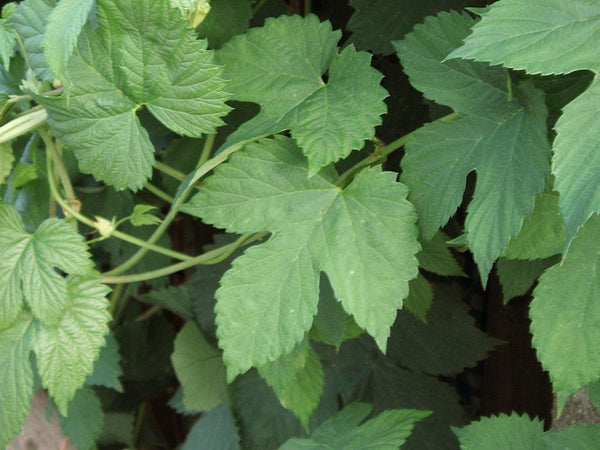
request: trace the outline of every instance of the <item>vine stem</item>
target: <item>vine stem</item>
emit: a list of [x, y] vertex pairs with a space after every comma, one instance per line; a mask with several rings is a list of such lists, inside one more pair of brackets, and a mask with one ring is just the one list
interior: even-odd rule
[[[47, 146], [47, 162], [48, 180], [51, 193], [53, 197], [67, 215], [86, 225], [99, 231], [102, 228], [99, 222], [92, 220], [82, 214], [69, 203], [74, 203], [75, 197], [69, 201], [65, 200], [59, 192], [53, 176], [53, 163], [60, 176], [61, 170], [58, 168], [62, 165], [62, 161], [57, 152], [53, 140], [50, 138], [48, 142], [44, 141]], [[162, 247], [116, 230], [112, 230], [110, 236], [115, 237], [140, 247], [157, 252], [182, 261], [191, 260], [191, 256]], [[49, 134], [45, 134], [49, 139]]]
[[209, 265], [216, 264], [225, 259], [241, 246], [261, 239], [267, 235], [267, 231], [259, 233], [248, 233], [243, 235], [232, 243], [182, 262], [159, 269], [138, 274], [110, 276], [107, 271], [101, 279], [101, 282], [107, 284], [117, 284], [144, 281], [164, 276], [199, 265]]
[[186, 174], [160, 161], [155, 161], [154, 166], [157, 170], [167, 175], [180, 181], [182, 181], [186, 178]]
[[[176, 216], [180, 207], [187, 199], [195, 185], [199, 180], [219, 165], [226, 161], [230, 155], [242, 148], [249, 143], [270, 135], [271, 133], [267, 133], [237, 143], [228, 147], [207, 161], [186, 177], [182, 184], [183, 188], [181, 193], [176, 196], [167, 215], [146, 242], [153, 245], [162, 236]], [[111, 277], [120, 275], [135, 265], [148, 252], [148, 248], [142, 247], [127, 260], [119, 266], [105, 273], [106, 276]], [[177, 268], [175, 271], [182, 270]], [[191, 267], [190, 265], [183, 268]], [[193, 258], [187, 262], [195, 259]], [[155, 277], [164, 275], [162, 274]], [[204, 151], [201, 160], [205, 152]]]
[[[342, 188], [348, 185], [356, 174], [366, 167], [381, 163], [382, 163], [386, 160], [388, 155], [402, 147], [414, 137], [416, 131], [413, 131], [385, 145], [379, 145], [373, 154], [370, 155], [347, 170], [339, 176], [335, 183], [335, 185]], [[435, 120], [440, 122], [444, 122], [452, 120], [456, 118], [458, 115], [454, 112]]]

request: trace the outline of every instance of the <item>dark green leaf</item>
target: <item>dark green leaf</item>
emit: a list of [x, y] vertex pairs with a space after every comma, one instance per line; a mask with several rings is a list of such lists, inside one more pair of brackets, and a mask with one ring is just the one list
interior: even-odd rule
[[236, 450], [240, 448], [238, 432], [230, 408], [226, 405], [221, 405], [202, 416], [191, 429], [182, 447], [182, 450], [212, 449], [227, 450]]
[[69, 404], [69, 415], [66, 417], [59, 413], [60, 427], [69, 439], [70, 444], [74, 445], [80, 450], [86, 450], [95, 448], [96, 440], [100, 437], [103, 427], [103, 414], [100, 401], [94, 391], [90, 388], [82, 388], [75, 393], [75, 395]]

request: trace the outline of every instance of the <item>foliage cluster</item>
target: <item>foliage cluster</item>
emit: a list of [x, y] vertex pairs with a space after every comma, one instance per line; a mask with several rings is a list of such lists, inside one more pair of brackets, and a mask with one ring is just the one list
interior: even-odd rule
[[[485, 358], [501, 342], [479, 331], [464, 299], [466, 274], [485, 289], [494, 266], [507, 301], [534, 289], [530, 313], [533, 342], [540, 362], [549, 374], [560, 406], [582, 386], [595, 395], [600, 385], [600, 276], [597, 272], [600, 236], [600, 84], [597, 80], [600, 3], [594, 0], [500, 0], [488, 7], [449, 11], [467, 4], [442, 0], [411, 2], [351, 0], [345, 36], [326, 19], [310, 13], [310, 0], [294, 15], [282, 0], [26, 0], [4, 6], [0, 23], [0, 331], [0, 445], [6, 445], [23, 426], [33, 392], [45, 388], [56, 406], [64, 432], [79, 449], [112, 444], [135, 446], [142, 442], [185, 448], [337, 448], [593, 448], [600, 436], [597, 425], [580, 425], [545, 433], [541, 421], [514, 413], [470, 422], [449, 379]], [[405, 101], [376, 67], [385, 64], [423, 94], [431, 119], [399, 134], [393, 112]], [[153, 416], [161, 401], [182, 427], [178, 434]], [[464, 268], [472, 256], [477, 268], [474, 274]]]

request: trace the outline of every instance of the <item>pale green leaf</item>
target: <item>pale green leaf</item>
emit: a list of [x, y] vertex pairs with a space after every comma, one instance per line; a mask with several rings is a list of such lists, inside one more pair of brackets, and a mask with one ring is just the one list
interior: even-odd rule
[[597, 43], [600, 38], [600, 6], [597, 2], [588, 0], [573, 0], [566, 2], [559, 0], [532, 0], [525, 2], [521, 0], [503, 0], [493, 4], [490, 9], [473, 29], [473, 33], [465, 40], [464, 46], [454, 51], [449, 57], [457, 57], [473, 59], [499, 64], [533, 73], [551, 74], [572, 72], [578, 70], [598, 67], [597, 54]]
[[178, 334], [174, 344], [174, 351], [171, 357], [172, 363], [183, 390], [183, 404], [187, 410], [209, 411], [222, 403], [229, 403], [226, 379], [226, 370], [221, 359], [220, 352], [208, 343], [196, 325], [192, 322], [188, 322]]
[[220, 166], [183, 210], [203, 218], [207, 222], [234, 232], [270, 231], [274, 233], [266, 243], [254, 246], [234, 261], [232, 267], [222, 279], [216, 309], [219, 341], [231, 376], [244, 372], [252, 366], [260, 366], [290, 351], [310, 328], [317, 309], [319, 272], [325, 271], [337, 298], [360, 326], [373, 336], [381, 349], [385, 349], [390, 327], [408, 292], [408, 281], [417, 275], [417, 262], [414, 255], [419, 250], [414, 209], [406, 200], [406, 186], [396, 182], [394, 174], [373, 167], [360, 172], [349, 186], [342, 190], [333, 184], [337, 174], [329, 169], [309, 178], [305, 160], [291, 139], [281, 137], [260, 141], [233, 155], [228, 163]]
[[6, 25], [6, 20], [1, 18], [0, 23], [0, 59], [7, 71], [10, 69], [10, 61], [13, 56], [15, 52], [16, 46], [16, 40], [17, 36], [15, 31], [11, 28]]
[[69, 415], [65, 417], [61, 414], [59, 414], [60, 427], [65, 434], [69, 439], [69, 443], [77, 447], [78, 450], [85, 450], [94, 449], [96, 441], [101, 434], [103, 427], [103, 413], [100, 400], [94, 391], [90, 388], [84, 387], [76, 392], [75, 395], [69, 404]]
[[596, 350], [596, 346], [600, 339], [600, 279], [597, 268], [599, 259], [597, 243], [600, 238], [600, 216], [593, 216], [578, 232], [562, 262], [547, 270], [539, 279], [530, 308], [532, 341], [544, 369], [548, 371], [555, 391], [564, 397], [574, 393], [586, 384], [597, 379], [600, 374], [600, 355]]
[[430, 240], [420, 240], [422, 248], [421, 252], [417, 256], [420, 267], [427, 271], [438, 275], [447, 276], [466, 276], [450, 251], [447, 243], [450, 239], [446, 234], [440, 231]]
[[407, 34], [404, 40], [392, 42], [401, 59], [405, 71], [409, 76], [412, 85], [424, 93], [425, 97], [441, 104], [449, 106], [457, 112], [465, 114], [480, 114], [490, 119], [505, 116], [508, 105], [507, 81], [508, 72], [500, 67], [491, 67], [485, 64], [461, 60], [445, 60], [448, 53], [457, 47], [470, 32], [475, 20], [465, 13], [461, 14], [454, 11], [450, 13], [441, 13], [434, 17], [428, 17], [423, 24], [415, 26], [412, 32]]
[[[494, 261], [509, 242], [520, 230], [523, 220], [532, 213], [536, 195], [542, 191], [549, 171], [549, 147], [546, 135], [546, 109], [541, 91], [534, 89], [530, 81], [513, 88], [515, 97], [509, 101], [509, 93], [499, 85], [505, 71], [482, 64], [465, 61], [442, 61], [443, 56], [458, 46], [474, 20], [458, 14], [441, 13], [418, 27], [402, 41], [395, 44], [410, 79], [432, 99], [451, 107], [462, 113], [455, 120], [430, 123], [419, 129], [407, 146], [407, 152], [402, 161], [403, 174], [401, 179], [410, 187], [410, 197], [418, 212], [424, 240], [428, 240], [444, 225], [462, 201], [467, 175], [474, 170], [477, 174], [477, 182], [465, 224], [468, 243], [476, 261], [484, 285]], [[465, 89], [468, 85], [477, 91], [477, 97], [470, 95], [468, 106], [465, 94], [455, 95], [446, 93]], [[431, 79], [430, 83], [421, 81]]]
[[48, 123], [67, 148], [75, 151], [81, 170], [120, 189], [126, 188], [140, 189], [151, 175], [154, 149], [147, 132], [140, 124], [136, 112], [143, 104], [161, 122], [176, 133], [195, 137], [211, 132], [222, 123], [220, 117], [231, 109], [224, 103], [228, 96], [221, 90], [225, 82], [220, 77], [221, 68], [212, 63], [212, 53], [206, 50], [206, 42], [196, 40], [194, 33], [167, 0], [122, 0], [116, 1], [98, 0], [98, 26], [94, 31], [88, 24], [84, 27], [73, 55], [69, 60], [66, 69], [73, 84], [66, 93], [59, 97], [36, 96], [36, 100], [45, 106], [48, 112]]
[[365, 422], [360, 424], [371, 411], [373, 406], [361, 403], [352, 403], [319, 426], [312, 435], [310, 439], [291, 439], [281, 446], [280, 450], [307, 449], [333, 449], [342, 450], [365, 449], [369, 448], [385, 450], [394, 450], [400, 447], [406, 440], [410, 434], [416, 422], [432, 414], [428, 411], [406, 410], [388, 410]]
[[558, 196], [551, 193], [543, 193], [536, 198], [536, 202], [533, 214], [524, 221], [523, 226], [519, 234], [511, 240], [509, 244], [503, 252], [502, 256], [509, 259], [525, 259], [530, 260], [547, 258], [562, 252], [565, 242], [565, 228], [558, 204], [559, 199]]
[[[194, 311], [194, 306], [190, 297], [189, 288], [182, 286], [170, 286], [166, 288], [154, 289], [148, 293], [137, 297], [142, 301], [164, 308], [178, 315], [186, 320], [193, 320], [195, 316]], [[200, 271], [204, 270], [204, 267], [197, 270]]]
[[61, 0], [48, 16], [48, 21], [42, 41], [42, 46], [44, 50], [44, 55], [51, 69], [57, 77], [64, 80], [67, 76], [66, 72], [68, 59], [72, 54], [76, 46], [78, 37], [91, 11], [95, 4], [95, 0]]
[[56, 77], [49, 67], [45, 57], [42, 42], [49, 16], [56, 2], [53, 0], [26, 0], [18, 4], [17, 8], [10, 16], [7, 20], [7, 25], [14, 29], [19, 35], [22, 40], [26, 55], [23, 55], [27, 66], [35, 71], [36, 75], [43, 80], [52, 80]]
[[321, 168], [346, 156], [353, 150], [362, 148], [364, 140], [373, 138], [375, 126], [381, 123], [381, 115], [386, 112], [385, 99], [387, 92], [380, 85], [382, 75], [370, 66], [370, 54], [356, 51], [352, 45], [338, 53], [337, 45], [342, 32], [332, 30], [328, 22], [321, 23], [315, 15], [304, 18], [297, 16], [283, 16], [276, 19], [267, 19], [264, 27], [252, 29], [242, 36], [235, 37], [218, 51], [219, 60], [225, 65], [225, 76], [232, 81], [228, 86], [236, 100], [258, 103], [261, 108], [260, 113], [242, 126], [227, 139], [228, 145], [253, 136], [288, 129], [309, 160], [309, 173], [314, 174]]
[[212, 449], [225, 450], [236, 450], [240, 449], [238, 431], [235, 425], [234, 418], [230, 409], [227, 405], [221, 405], [205, 414], [192, 427], [183, 444], [182, 450]]
[[11, 173], [14, 161], [14, 157], [11, 145], [7, 143], [0, 145], [0, 185], [4, 184], [10, 174]]
[[196, 29], [200, 38], [206, 38], [212, 48], [219, 48], [233, 36], [244, 32], [248, 27], [252, 15], [251, 0], [219, 0], [211, 2], [211, 7], [209, 13]]
[[547, 269], [560, 261], [560, 257], [558, 255], [554, 257], [538, 260], [516, 260], [503, 258], [499, 258], [496, 265], [497, 274], [502, 286], [504, 305], [514, 297], [525, 295], [533, 286], [535, 282], [544, 272]]
[[[494, 4], [475, 27], [463, 46], [452, 53], [450, 57], [472, 58], [544, 75], [569, 73], [579, 70], [590, 70], [597, 74], [599, 67], [597, 56], [597, 47], [600, 36], [600, 4], [587, 0], [575, 0], [568, 2], [557, 0], [538, 0], [527, 2], [516, 0], [504, 0]], [[600, 152], [599, 145], [600, 133], [599, 110], [600, 88], [597, 77], [584, 93], [565, 107], [562, 115], [555, 126], [557, 134], [554, 144], [554, 154], [552, 170], [556, 177], [555, 187], [560, 192], [560, 206], [565, 218], [568, 242], [572, 239], [578, 229], [593, 213], [600, 212], [600, 184], [597, 174], [600, 169]]]
[[422, 322], [427, 323], [427, 314], [433, 302], [433, 290], [428, 280], [420, 273], [419, 273], [417, 277], [413, 279], [409, 282], [409, 295], [404, 301], [403, 307], [421, 320]]
[[7, 326], [18, 314], [22, 307], [23, 300], [29, 305], [35, 317], [45, 324], [54, 325], [60, 321], [68, 304], [67, 285], [65, 278], [58, 273], [56, 269], [71, 274], [83, 274], [90, 270], [92, 265], [84, 240], [70, 225], [63, 220], [52, 218], [45, 220], [32, 235], [26, 232], [22, 220], [14, 207], [3, 204], [0, 207], [0, 254], [4, 255], [0, 263], [0, 302], [4, 305], [0, 312], [0, 326]]
[[566, 226], [566, 236], [569, 241], [574, 236], [578, 229], [592, 214], [600, 212], [600, 179], [597, 175], [600, 170], [600, 122], [599, 118], [600, 84], [597, 77], [587, 90], [564, 108], [563, 113], [555, 125], [557, 135], [554, 141], [553, 152], [552, 170], [555, 176], [555, 187], [559, 194], [559, 202]]
[[56, 403], [60, 413], [66, 416], [69, 402], [93, 370], [94, 362], [98, 357], [101, 349], [105, 344], [105, 336], [108, 332], [108, 323], [111, 318], [108, 312], [108, 302], [105, 297], [110, 290], [95, 278], [89, 277], [72, 278], [67, 287], [68, 304], [58, 325], [53, 327], [42, 326], [35, 348], [39, 372], [42, 383]]
[[431, 0], [409, 1], [387, 0], [350, 0], [350, 6], [356, 10], [348, 22], [347, 28], [352, 32], [350, 42], [355, 44], [360, 50], [370, 50], [376, 53], [389, 54], [393, 52], [391, 41], [400, 39], [427, 16], [435, 14], [440, 11], [452, 9], [458, 10], [470, 3], [464, 0]]
[[461, 372], [466, 367], [472, 367], [479, 361], [485, 358], [501, 341], [488, 336], [475, 326], [475, 321], [469, 313], [469, 309], [462, 299], [454, 292], [448, 289], [440, 288], [435, 291], [435, 298], [431, 308], [427, 314], [427, 323], [424, 323], [405, 310], [400, 311], [398, 318], [393, 327], [388, 355], [398, 361], [399, 365], [417, 372], [424, 372], [435, 375], [449, 375]]
[[0, 332], [0, 396], [2, 403], [0, 410], [0, 445], [3, 449], [21, 430], [29, 413], [30, 399], [33, 394], [33, 372], [29, 356], [33, 346], [31, 325], [32, 321], [30, 317], [23, 316], [9, 327]]
[[154, 215], [148, 213], [157, 208], [153, 206], [149, 205], [141, 204], [137, 204], [134, 208], [134, 210], [130, 218], [131, 223], [135, 226], [149, 225], [160, 224], [162, 219]]
[[536, 418], [532, 420], [526, 415], [520, 416], [515, 413], [509, 416], [502, 414], [498, 416], [485, 417], [462, 428], [453, 429], [459, 440], [462, 450], [481, 450], [516, 449], [543, 450], [547, 448], [543, 438], [543, 422]]
[[574, 425], [554, 431], [545, 433], [543, 437], [547, 445], [548, 450], [588, 450], [596, 447], [600, 441], [600, 425], [589, 423], [579, 423]]
[[309, 428], [309, 418], [318, 405], [323, 391], [324, 380], [323, 369], [318, 356], [310, 346], [306, 338], [289, 353], [282, 356], [276, 360], [258, 368], [259, 374], [274, 391], [283, 406], [293, 412], [302, 423], [305, 429]]
[[122, 375], [122, 370], [120, 364], [120, 360], [119, 345], [111, 333], [106, 336], [106, 345], [102, 348], [98, 357], [94, 364], [93, 371], [86, 381], [86, 385], [91, 386], [102, 386], [114, 389], [119, 392], [123, 392], [123, 388], [120, 379]]

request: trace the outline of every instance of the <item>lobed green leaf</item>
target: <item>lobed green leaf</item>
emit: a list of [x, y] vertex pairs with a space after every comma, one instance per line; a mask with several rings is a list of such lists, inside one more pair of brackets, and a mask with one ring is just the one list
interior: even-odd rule
[[90, 271], [92, 264], [83, 238], [68, 224], [63, 220], [52, 218], [45, 220], [33, 234], [27, 233], [22, 220], [15, 208], [10, 205], [0, 204], [0, 254], [4, 255], [0, 263], [0, 301], [3, 306], [0, 310], [0, 327], [8, 326], [18, 315], [24, 306], [23, 301], [30, 307], [33, 315], [46, 325], [55, 325], [60, 321], [68, 304], [67, 281], [55, 269], [68, 273], [80, 275]]
[[[477, 182], [466, 220], [467, 241], [477, 263], [482, 280], [485, 285], [492, 264], [509, 242], [520, 230], [524, 219], [532, 213], [536, 195], [542, 191], [549, 168], [549, 147], [546, 135], [546, 109], [541, 91], [535, 89], [530, 82], [521, 83], [514, 92], [516, 98], [509, 99], [509, 92], [499, 86], [501, 78], [506, 75], [502, 69], [488, 68], [485, 64], [465, 61], [442, 61], [443, 56], [459, 45], [474, 20], [457, 13], [442, 13], [419, 26], [401, 42], [395, 44], [403, 64], [412, 82], [428, 96], [462, 113], [455, 120], [433, 122], [419, 129], [406, 148], [407, 152], [402, 161], [403, 180], [410, 188], [410, 198], [417, 208], [424, 240], [428, 240], [444, 225], [462, 201], [467, 175], [474, 170], [477, 174]], [[460, 95], [471, 84], [478, 94], [477, 101], [474, 97]]]
[[94, 362], [98, 357], [101, 349], [105, 344], [105, 336], [108, 332], [108, 323], [111, 319], [108, 309], [108, 302], [105, 297], [110, 290], [95, 277], [72, 277], [67, 286], [67, 306], [59, 323], [54, 326], [42, 325], [34, 350], [37, 357], [38, 369], [43, 385], [47, 389], [57, 405], [59, 412], [66, 417], [68, 405], [77, 391], [84, 383], [87, 377], [92, 373]]
[[362, 148], [364, 139], [373, 138], [375, 126], [381, 123], [380, 116], [386, 112], [385, 99], [387, 92], [380, 86], [381, 74], [371, 67], [369, 54], [357, 51], [350, 45], [339, 54], [336, 45], [342, 34], [338, 31], [333, 32], [328, 22], [320, 22], [315, 15], [304, 18], [297, 16], [283, 16], [276, 19], [267, 19], [264, 27], [249, 30], [245, 35], [235, 37], [218, 51], [219, 61], [225, 65], [225, 76], [232, 81], [228, 86], [236, 100], [260, 104], [261, 112], [228, 137], [226, 144], [230, 145], [250, 137], [288, 129], [309, 160], [309, 174], [314, 175], [321, 168], [346, 156], [353, 150]]
[[120, 189], [128, 188], [136, 190], [142, 187], [151, 174], [154, 158], [154, 149], [147, 132], [140, 123], [135, 111], [145, 105], [152, 114], [167, 127], [179, 134], [196, 137], [214, 131], [215, 127], [223, 123], [220, 117], [231, 109], [224, 103], [228, 96], [222, 91], [224, 82], [220, 76], [221, 68], [212, 63], [212, 53], [206, 50], [206, 42], [197, 40], [186, 22], [167, 0], [149, 1], [120, 0], [116, 1], [100, 0], [98, 4], [98, 27], [94, 30], [88, 25], [84, 27], [75, 50], [66, 67], [72, 86], [61, 97], [39, 96], [35, 97], [48, 111], [48, 122], [67, 148], [75, 151], [81, 170]]
[[334, 185], [335, 173], [327, 169], [310, 178], [303, 155], [289, 138], [278, 137], [254, 144], [233, 155], [228, 163], [217, 168], [214, 174], [182, 210], [202, 218], [207, 222], [234, 232], [270, 231], [274, 234], [266, 243], [252, 247], [236, 260], [221, 281], [216, 309], [219, 341], [231, 376], [244, 372], [252, 366], [260, 366], [290, 351], [310, 328], [317, 309], [320, 271], [327, 274], [337, 298], [356, 323], [374, 337], [380, 348], [384, 351], [391, 324], [408, 293], [408, 281], [417, 275], [417, 261], [414, 255], [419, 249], [413, 206], [406, 201], [407, 188], [395, 181], [395, 175], [376, 168], [362, 170], [345, 190]]

